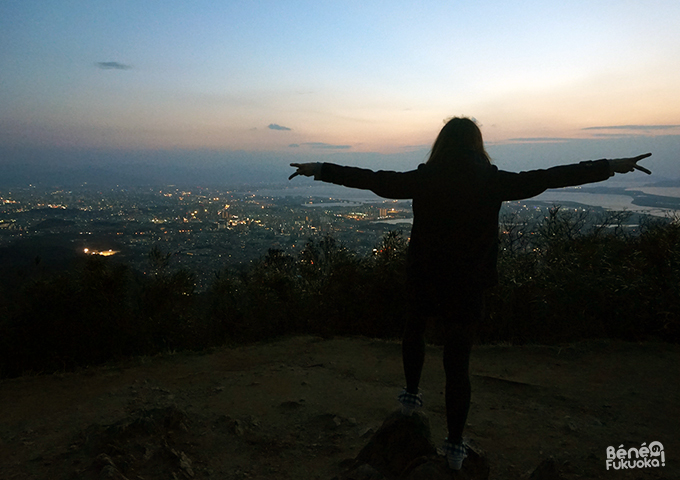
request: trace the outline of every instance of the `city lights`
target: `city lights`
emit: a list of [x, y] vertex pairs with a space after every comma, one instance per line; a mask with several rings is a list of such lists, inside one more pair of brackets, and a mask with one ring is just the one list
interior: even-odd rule
[[97, 250], [86, 248], [84, 248], [82, 252], [88, 255], [96, 255], [108, 257], [116, 254], [120, 252], [115, 250], [110, 249], [106, 250]]

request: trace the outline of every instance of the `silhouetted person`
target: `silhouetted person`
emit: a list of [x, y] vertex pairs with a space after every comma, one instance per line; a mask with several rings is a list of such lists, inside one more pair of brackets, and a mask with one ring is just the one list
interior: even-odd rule
[[518, 173], [503, 171], [492, 165], [484, 147], [481, 132], [475, 122], [467, 118], [453, 118], [446, 123], [434, 143], [428, 161], [408, 172], [376, 171], [327, 163], [292, 163], [297, 169], [290, 179], [297, 175], [312, 176], [317, 180], [372, 191], [380, 196], [393, 199], [413, 199], [413, 223], [407, 258], [407, 287], [409, 303], [409, 313], [402, 344], [403, 359], [406, 387], [399, 397], [404, 415], [423, 405], [419, 387], [425, 352], [424, 335], [428, 318], [434, 317], [441, 323], [444, 334], [443, 360], [446, 377], [445, 394], [448, 434], [444, 447], [451, 468], [460, 469], [467, 452], [461, 437], [470, 405], [469, 361], [475, 330], [482, 316], [484, 290], [497, 284], [498, 216], [502, 202], [531, 198], [550, 188], [573, 186], [605, 180], [616, 173], [626, 173], [636, 169], [652, 173], [636, 164], [651, 153], [629, 158], [590, 161]]

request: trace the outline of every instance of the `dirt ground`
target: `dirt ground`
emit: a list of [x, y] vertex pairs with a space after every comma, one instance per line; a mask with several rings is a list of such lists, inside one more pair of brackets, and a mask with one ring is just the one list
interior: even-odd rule
[[[165, 355], [59, 375], [29, 376], [0, 382], [0, 479], [126, 478], [132, 480], [199, 478], [230, 479], [331, 479], [346, 467], [385, 418], [398, 407], [396, 397], [403, 385], [399, 343], [361, 338], [335, 338], [296, 337], [250, 346], [217, 349], [209, 353]], [[631, 343], [615, 341], [588, 341], [561, 347], [523, 346], [477, 346], [472, 353], [473, 402], [465, 435], [484, 452], [491, 464], [491, 479], [524, 479], [542, 460], [554, 456], [565, 479], [680, 479], [680, 346], [661, 343]], [[444, 379], [440, 347], [429, 347], [421, 388], [436, 444], [444, 439]], [[620, 470], [606, 469], [606, 447], [636, 447], [658, 441], [664, 445], [665, 466]]]

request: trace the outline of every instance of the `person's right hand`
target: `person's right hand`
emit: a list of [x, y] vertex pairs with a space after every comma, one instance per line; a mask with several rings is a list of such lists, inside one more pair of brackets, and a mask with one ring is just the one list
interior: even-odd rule
[[634, 157], [613, 159], [609, 159], [610, 169], [611, 173], [626, 173], [631, 172], [636, 169], [648, 174], [652, 173], [651, 171], [641, 166], [637, 165], [637, 162], [652, 155], [651, 153], [647, 153]]

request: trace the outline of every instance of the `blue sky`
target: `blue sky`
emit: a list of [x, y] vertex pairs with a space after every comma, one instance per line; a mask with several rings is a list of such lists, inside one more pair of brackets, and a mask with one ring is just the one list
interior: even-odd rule
[[187, 151], [187, 158], [199, 158], [201, 152], [252, 154], [252, 161], [278, 154], [287, 160], [292, 156], [380, 164], [380, 168], [420, 161], [446, 118], [457, 114], [475, 117], [499, 166], [511, 170], [585, 158], [655, 152], [647, 164], [659, 174], [674, 176], [680, 135], [680, 35], [677, 30], [680, 1], [422, 1], [284, 1], [60, 1], [3, 0], [0, 11], [0, 163], [16, 162], [27, 148], [56, 168], [65, 156], [49, 156], [54, 151], [120, 152], [121, 159], [167, 150]]

